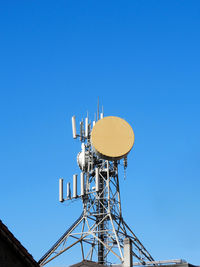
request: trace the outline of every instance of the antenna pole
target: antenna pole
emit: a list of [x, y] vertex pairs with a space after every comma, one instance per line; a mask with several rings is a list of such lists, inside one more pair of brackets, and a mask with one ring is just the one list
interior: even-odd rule
[[98, 98], [97, 111], [97, 120], [99, 120], [99, 96]]

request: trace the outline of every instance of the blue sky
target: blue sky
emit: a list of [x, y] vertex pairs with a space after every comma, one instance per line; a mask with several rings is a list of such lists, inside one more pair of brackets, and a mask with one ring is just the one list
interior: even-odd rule
[[[127, 179], [120, 179], [123, 213], [126, 221], [156, 260], [183, 258], [193, 264], [200, 265], [200, 230], [200, 193], [200, 122], [200, 1], [117, 1], [60, 1], [7, 1], [1, 2], [0, 13], [0, 174], [0, 201], [1, 219], [34, 257], [37, 261], [81, 213], [81, 201], [61, 205], [58, 201], [58, 178], [63, 177], [70, 181], [73, 174], [79, 171], [76, 162], [76, 156], [80, 149], [80, 142], [72, 140], [71, 125], [71, 116], [76, 114], [78, 119], [85, 117], [87, 110], [92, 120], [96, 109], [98, 96], [107, 116], [112, 115], [119, 116], [127, 120], [135, 131], [135, 145], [128, 158]], [[76, 250], [49, 266], [67, 266], [79, 260]]]

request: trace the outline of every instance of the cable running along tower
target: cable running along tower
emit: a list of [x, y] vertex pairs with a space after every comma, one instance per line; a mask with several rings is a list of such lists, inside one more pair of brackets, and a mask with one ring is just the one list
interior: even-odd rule
[[127, 156], [134, 144], [134, 134], [130, 125], [124, 120], [118, 117], [111, 116], [103, 118], [103, 113], [100, 113], [100, 120], [98, 114], [97, 121], [90, 122], [88, 116], [85, 119], [85, 123], [80, 122], [80, 133], [77, 135], [76, 127], [75, 116], [72, 117], [72, 122], [73, 138], [81, 141], [81, 151], [77, 156], [77, 161], [81, 170], [80, 175], [80, 192], [78, 195], [77, 185], [78, 177], [77, 173], [73, 175], [73, 189], [71, 194], [70, 183], [67, 183], [67, 191], [66, 198], [63, 197], [63, 179], [59, 179], [59, 200], [62, 202], [78, 198], [82, 200], [83, 207], [83, 211], [81, 215], [74, 223], [53, 246], [39, 261], [40, 266], [43, 266], [51, 261], [74, 246], [79, 245], [83, 260], [92, 260], [101, 264], [124, 263], [124, 240], [128, 238], [130, 244], [134, 265], [138, 262], [139, 265], [155, 261], [123, 219], [121, 208], [118, 168], [120, 161], [123, 160], [125, 169], [127, 166]]

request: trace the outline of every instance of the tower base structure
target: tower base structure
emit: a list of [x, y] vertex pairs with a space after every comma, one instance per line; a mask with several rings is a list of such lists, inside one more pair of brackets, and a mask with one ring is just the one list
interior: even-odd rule
[[[124, 220], [122, 216], [118, 175], [118, 166], [117, 162], [105, 160], [101, 160], [95, 161], [95, 171], [84, 173], [85, 189], [84, 194], [81, 196], [83, 204], [83, 212], [79, 218], [74, 223], [44, 256], [39, 261], [40, 266], [43, 266], [51, 261], [74, 246], [79, 244], [83, 260], [95, 261], [100, 264], [109, 265], [113, 263], [125, 263], [125, 257], [124, 240], [130, 240], [131, 251], [131, 255], [133, 258], [133, 262], [137, 262], [143, 265], [147, 262], [152, 262], [154, 259], [142, 244]], [[94, 166], [92, 166], [90, 170], [94, 170]]]

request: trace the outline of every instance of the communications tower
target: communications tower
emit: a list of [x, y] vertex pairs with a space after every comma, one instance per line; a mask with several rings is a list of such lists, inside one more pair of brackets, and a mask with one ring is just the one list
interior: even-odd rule
[[88, 115], [85, 119], [85, 123], [80, 122], [80, 133], [77, 134], [76, 127], [75, 116], [72, 117], [72, 122], [73, 138], [81, 141], [81, 151], [77, 156], [77, 162], [80, 168], [80, 193], [78, 193], [77, 186], [79, 178], [77, 174], [73, 174], [73, 189], [71, 194], [70, 183], [67, 183], [67, 191], [66, 198], [63, 197], [63, 179], [59, 179], [59, 200], [62, 202], [78, 198], [82, 200], [83, 207], [83, 211], [81, 215], [44, 256], [39, 261], [40, 266], [43, 266], [51, 261], [74, 246], [79, 245], [83, 260], [89, 260], [97, 262], [100, 264], [109, 265], [113, 263], [118, 263], [123, 264], [125, 260], [124, 255], [124, 245], [125, 241], [129, 242], [131, 250], [131, 257], [133, 257], [133, 262], [144, 265], [148, 262], [154, 262], [153, 258], [136, 236], [124, 220], [122, 215], [118, 171], [118, 166], [123, 159], [125, 169], [127, 166], [127, 156], [134, 144], [134, 133], [130, 125], [123, 119], [113, 116], [103, 117], [103, 113], [100, 113], [100, 120], [97, 114], [97, 120], [93, 122], [89, 121]]

